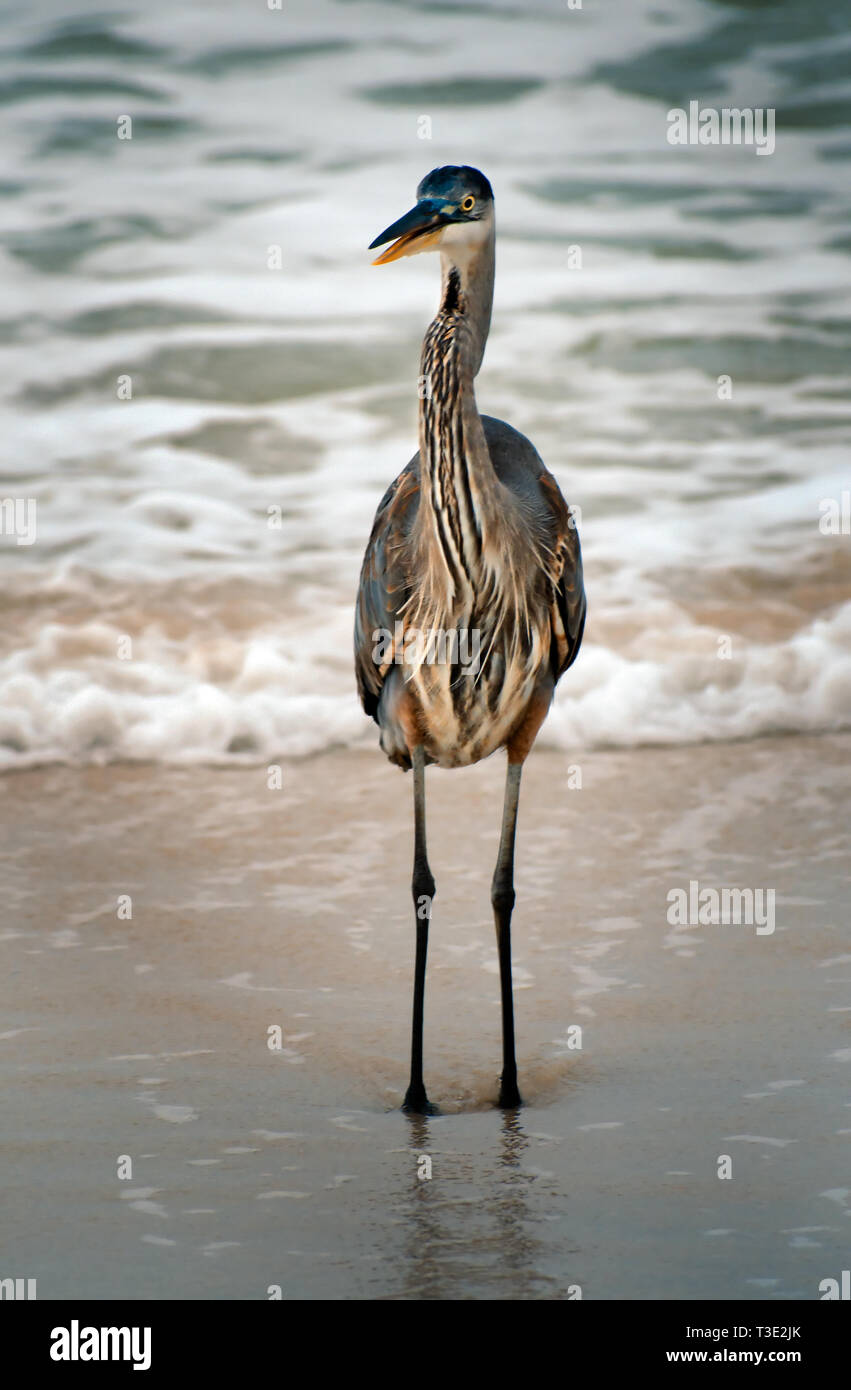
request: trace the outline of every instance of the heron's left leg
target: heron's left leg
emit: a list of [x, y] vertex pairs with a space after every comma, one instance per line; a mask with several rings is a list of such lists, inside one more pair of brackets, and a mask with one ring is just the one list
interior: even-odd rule
[[498, 857], [493, 879], [491, 896], [496, 928], [500, 973], [502, 1005], [503, 1059], [499, 1103], [504, 1108], [513, 1108], [521, 1103], [517, 1083], [514, 1031], [510, 928], [512, 912], [515, 900], [513, 877], [515, 836], [522, 763], [509, 761], [507, 769], [503, 815]]
[[422, 744], [413, 746], [411, 757], [414, 780], [414, 811], [415, 841], [412, 889], [416, 918], [416, 946], [410, 1082], [402, 1109], [417, 1113], [437, 1113], [428, 1100], [423, 1081], [423, 1030], [425, 981], [429, 923], [432, 904], [436, 889], [427, 858], [425, 800], [425, 759]]

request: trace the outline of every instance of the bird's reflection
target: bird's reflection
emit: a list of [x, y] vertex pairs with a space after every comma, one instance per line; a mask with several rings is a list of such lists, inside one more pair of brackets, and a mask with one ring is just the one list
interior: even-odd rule
[[[530, 1231], [532, 1217], [527, 1200], [536, 1177], [523, 1169], [523, 1157], [530, 1144], [519, 1111], [510, 1109], [501, 1113], [499, 1147], [494, 1165], [479, 1147], [471, 1154], [451, 1148], [451, 1131], [445, 1123], [425, 1115], [408, 1115], [410, 1150], [417, 1160], [413, 1166], [409, 1195], [402, 1205], [406, 1222], [404, 1298], [450, 1300], [468, 1297], [475, 1292], [484, 1297], [516, 1299], [547, 1297], [547, 1278], [541, 1274], [543, 1245]], [[429, 1166], [422, 1160], [431, 1159], [432, 1177], [422, 1176]]]

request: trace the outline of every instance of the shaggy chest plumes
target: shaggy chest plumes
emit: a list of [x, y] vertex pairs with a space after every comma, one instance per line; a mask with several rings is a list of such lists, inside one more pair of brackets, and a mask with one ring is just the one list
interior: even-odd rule
[[533, 695], [541, 670], [550, 656], [546, 632], [536, 629], [531, 643], [512, 643], [482, 615], [472, 611], [456, 628], [439, 632], [437, 642], [445, 642], [446, 659], [424, 660], [403, 661], [398, 671], [428, 758], [445, 767], [472, 765], [504, 745]]

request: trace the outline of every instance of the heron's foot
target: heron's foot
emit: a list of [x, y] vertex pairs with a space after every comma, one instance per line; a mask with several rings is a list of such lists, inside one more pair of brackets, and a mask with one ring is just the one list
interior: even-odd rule
[[427, 1115], [439, 1115], [438, 1107], [429, 1102], [424, 1087], [410, 1085], [407, 1091], [402, 1108], [404, 1113]]
[[517, 1084], [516, 1077], [513, 1079], [507, 1079], [503, 1077], [500, 1083], [500, 1089], [498, 1105], [503, 1109], [515, 1109], [520, 1107], [522, 1103]]

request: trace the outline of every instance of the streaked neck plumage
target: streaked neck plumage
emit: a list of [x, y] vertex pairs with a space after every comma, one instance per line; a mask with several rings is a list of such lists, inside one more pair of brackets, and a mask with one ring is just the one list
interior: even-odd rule
[[448, 295], [453, 294], [449, 284], [454, 271], [458, 279], [462, 311], [469, 331], [465, 336], [463, 366], [469, 372], [471, 381], [478, 373], [483, 357], [490, 327], [494, 287], [495, 261], [494, 226], [491, 222], [485, 239], [477, 246], [458, 246], [441, 253], [442, 287], [440, 317]]
[[442, 290], [440, 307], [425, 336], [422, 353], [419, 428], [421, 503], [418, 517], [419, 543], [431, 561], [430, 574], [439, 580], [439, 592], [429, 595], [428, 606], [445, 608], [474, 591], [481, 578], [483, 551], [497, 540], [501, 488], [493, 468], [475, 398], [473, 382], [482, 362], [490, 324], [494, 281], [494, 239], [492, 222], [484, 239], [476, 246], [453, 245], [451, 252], [442, 251]]

